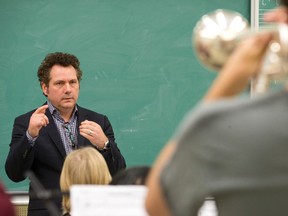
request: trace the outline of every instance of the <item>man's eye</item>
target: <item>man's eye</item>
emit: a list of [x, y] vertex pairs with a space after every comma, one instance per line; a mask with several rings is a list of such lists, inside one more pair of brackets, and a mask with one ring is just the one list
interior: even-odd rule
[[74, 80], [69, 83], [73, 84], [77, 84], [77, 82], [78, 81]]

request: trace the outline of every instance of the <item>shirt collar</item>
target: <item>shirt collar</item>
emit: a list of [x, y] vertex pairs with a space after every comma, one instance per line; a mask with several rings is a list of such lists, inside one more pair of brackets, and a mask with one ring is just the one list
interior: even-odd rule
[[[58, 111], [52, 104], [48, 99], [47, 101], [49, 112], [52, 114], [50, 115], [55, 115], [57, 112], [57, 115], [61, 116], [60, 115], [59, 111]], [[78, 114], [78, 110], [77, 105], [75, 105], [74, 110], [72, 116], [72, 118], [76, 115]]]

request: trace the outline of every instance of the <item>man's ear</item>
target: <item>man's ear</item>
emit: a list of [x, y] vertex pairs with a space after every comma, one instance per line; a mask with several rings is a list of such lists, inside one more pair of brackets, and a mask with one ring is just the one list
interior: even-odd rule
[[43, 94], [43, 95], [47, 97], [48, 86], [43, 82], [41, 82], [41, 86]]

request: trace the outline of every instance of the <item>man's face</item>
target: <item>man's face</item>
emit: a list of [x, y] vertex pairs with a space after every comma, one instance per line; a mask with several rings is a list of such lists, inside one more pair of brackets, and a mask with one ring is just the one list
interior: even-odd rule
[[77, 78], [76, 71], [73, 66], [64, 67], [59, 65], [55, 65], [51, 68], [49, 85], [48, 86], [43, 83], [41, 84], [43, 92], [47, 97], [50, 102], [61, 112], [71, 112], [73, 109], [77, 101], [79, 93], [79, 82]]

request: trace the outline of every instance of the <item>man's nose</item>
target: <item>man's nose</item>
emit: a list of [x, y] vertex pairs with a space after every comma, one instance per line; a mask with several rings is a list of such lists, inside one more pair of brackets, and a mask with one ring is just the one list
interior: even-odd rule
[[71, 87], [70, 83], [66, 83], [65, 86], [65, 90], [66, 92], [70, 92], [71, 91]]

